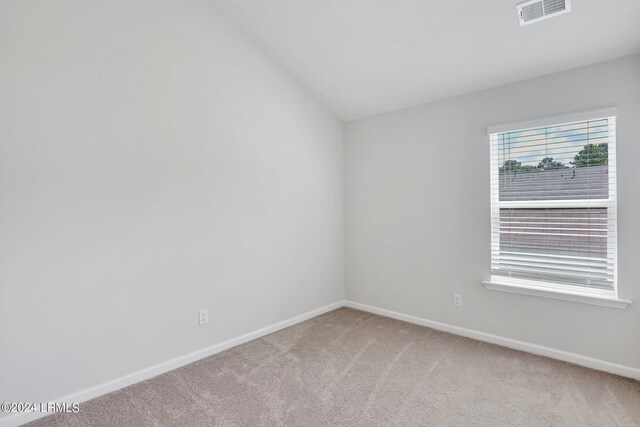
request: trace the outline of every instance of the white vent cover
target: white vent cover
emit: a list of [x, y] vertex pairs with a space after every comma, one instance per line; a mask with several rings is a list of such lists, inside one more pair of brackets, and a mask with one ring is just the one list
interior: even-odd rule
[[571, 0], [529, 0], [517, 5], [517, 8], [519, 20], [521, 26], [536, 22], [571, 11]]

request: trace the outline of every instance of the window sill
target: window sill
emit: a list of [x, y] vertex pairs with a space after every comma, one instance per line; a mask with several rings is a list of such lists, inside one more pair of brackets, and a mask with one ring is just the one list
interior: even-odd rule
[[632, 302], [628, 300], [620, 299], [612, 297], [593, 295], [587, 295], [578, 293], [566, 292], [536, 288], [524, 285], [509, 284], [487, 281], [482, 282], [486, 290], [489, 290], [527, 295], [539, 297], [557, 299], [566, 301], [582, 303], [619, 309], [626, 309]]

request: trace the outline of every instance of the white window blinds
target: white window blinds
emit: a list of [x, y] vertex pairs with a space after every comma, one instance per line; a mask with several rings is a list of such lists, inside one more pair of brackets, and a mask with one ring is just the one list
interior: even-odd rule
[[601, 294], [615, 293], [616, 269], [616, 215], [615, 116], [491, 134], [491, 166], [492, 236], [491, 261], [492, 281]]

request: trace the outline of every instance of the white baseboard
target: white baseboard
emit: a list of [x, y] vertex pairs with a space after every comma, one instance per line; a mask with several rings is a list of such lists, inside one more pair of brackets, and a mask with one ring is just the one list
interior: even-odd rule
[[345, 305], [352, 308], [411, 323], [493, 344], [559, 360], [594, 369], [634, 379], [640, 381], [640, 369], [613, 363], [577, 354], [539, 345], [482, 332], [400, 313], [351, 301], [346, 301]]
[[[338, 301], [331, 304], [285, 320], [209, 347], [169, 360], [130, 374], [62, 397], [50, 400], [50, 402], [83, 402], [120, 389], [147, 379], [151, 378], [228, 349], [275, 332], [338, 308], [345, 306], [345, 301]], [[0, 427], [14, 427], [43, 417], [50, 414], [46, 413], [36, 412], [32, 413], [18, 413], [0, 418]]]

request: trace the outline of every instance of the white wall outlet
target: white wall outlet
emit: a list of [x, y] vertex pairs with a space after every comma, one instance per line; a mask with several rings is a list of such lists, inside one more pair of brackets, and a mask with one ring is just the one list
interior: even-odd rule
[[209, 317], [208, 309], [202, 309], [200, 310], [199, 311], [199, 325], [201, 326], [208, 323]]
[[463, 304], [462, 299], [462, 295], [460, 294], [454, 294], [453, 297], [453, 302], [454, 306], [456, 306], [461, 307]]

